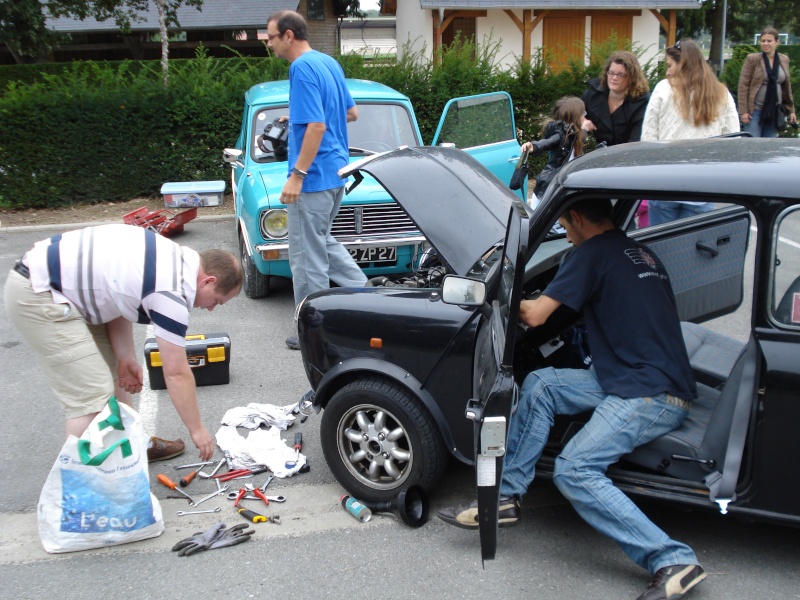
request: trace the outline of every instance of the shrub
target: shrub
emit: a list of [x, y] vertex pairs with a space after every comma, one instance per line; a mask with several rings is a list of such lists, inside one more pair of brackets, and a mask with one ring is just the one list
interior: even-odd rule
[[[201, 46], [194, 59], [170, 61], [170, 87], [163, 87], [160, 61], [87, 62], [0, 67], [0, 207], [25, 208], [126, 200], [139, 195], [156, 195], [164, 181], [229, 179], [220, 151], [239, 137], [244, 92], [256, 83], [287, 78], [288, 62], [272, 57], [210, 58]], [[383, 57], [369, 61], [357, 53], [338, 57], [348, 77], [376, 80], [406, 94], [412, 100], [425, 144], [432, 141], [445, 102], [455, 97], [501, 90], [508, 91], [513, 99], [517, 131], [520, 141], [538, 138], [542, 121], [558, 98], [568, 94], [580, 96], [609, 53], [618, 46], [615, 39], [594, 48], [588, 55], [588, 66], [576, 61], [559, 73], [547, 72], [548, 57], [539, 50], [528, 63], [520, 60], [508, 71], [496, 68], [499, 43], [489, 37], [480, 45], [459, 38], [432, 61], [425, 58], [425, 49], [413, 50], [407, 43], [401, 59]], [[727, 64], [723, 79], [735, 94], [743, 58], [754, 47], [740, 46]], [[793, 55], [792, 80], [798, 90], [800, 57], [793, 48], [785, 46], [780, 49]], [[663, 65], [649, 63], [643, 66], [652, 85], [663, 76]]]

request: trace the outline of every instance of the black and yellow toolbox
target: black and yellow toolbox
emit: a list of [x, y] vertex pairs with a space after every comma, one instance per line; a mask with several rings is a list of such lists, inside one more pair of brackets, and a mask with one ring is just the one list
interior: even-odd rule
[[[187, 358], [198, 386], [228, 384], [230, 380], [230, 372], [231, 342], [229, 336], [224, 333], [186, 335], [186, 348]], [[144, 348], [144, 352], [151, 388], [155, 390], [166, 389], [161, 358], [155, 338], [146, 338]]]

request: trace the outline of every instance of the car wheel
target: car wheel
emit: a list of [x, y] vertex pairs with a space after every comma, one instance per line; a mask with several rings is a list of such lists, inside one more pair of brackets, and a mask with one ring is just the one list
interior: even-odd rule
[[355, 381], [340, 389], [330, 400], [324, 411], [321, 424], [321, 439], [324, 456], [335, 477], [354, 497], [368, 501], [386, 501], [395, 498], [400, 491], [412, 485], [419, 485], [427, 490], [441, 477], [448, 459], [441, 437], [431, 416], [421, 408], [408, 392], [394, 384], [370, 378]]
[[265, 297], [269, 294], [270, 288], [270, 277], [260, 273], [247, 251], [244, 240], [243, 234], [240, 229], [239, 234], [239, 243], [240, 259], [243, 272], [243, 290], [248, 297], [255, 299]]

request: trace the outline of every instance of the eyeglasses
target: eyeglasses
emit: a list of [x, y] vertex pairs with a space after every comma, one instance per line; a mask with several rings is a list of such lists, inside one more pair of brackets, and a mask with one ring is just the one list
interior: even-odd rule
[[607, 77], [610, 79], [620, 79], [624, 80], [628, 77], [628, 73], [623, 71], [624, 72], [614, 72], [609, 70], [607, 73]]
[[679, 51], [681, 50], [681, 41], [679, 40], [674, 44], [673, 48]]
[[272, 39], [280, 39], [286, 33], [269, 34], [271, 33], [267, 32], [266, 37], [266, 41], [270, 41]]

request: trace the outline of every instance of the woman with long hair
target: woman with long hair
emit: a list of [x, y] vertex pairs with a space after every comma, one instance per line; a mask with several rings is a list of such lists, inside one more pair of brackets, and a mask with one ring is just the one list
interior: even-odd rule
[[608, 57], [603, 66], [599, 77], [590, 81], [589, 87], [582, 96], [586, 109], [587, 117], [584, 122], [584, 130], [593, 132], [598, 143], [605, 142], [608, 146], [640, 140], [642, 123], [650, 95], [648, 81], [635, 55], [627, 51], [615, 51]]
[[[740, 131], [739, 120], [733, 98], [725, 86], [716, 77], [697, 44], [690, 40], [682, 40], [666, 50], [667, 77], [658, 83], [653, 91], [645, 116], [642, 129], [642, 141], [672, 140], [706, 138]], [[714, 204], [682, 201], [649, 201], [650, 225], [653, 225], [712, 210]]]
[[740, 117], [745, 129], [755, 137], [777, 137], [777, 125], [778, 111], [783, 110], [787, 116], [788, 123], [797, 123], [790, 80], [790, 61], [787, 55], [777, 53], [779, 35], [777, 29], [768, 26], [761, 32], [760, 41], [762, 52], [748, 54], [740, 75], [738, 87], [738, 100]]

